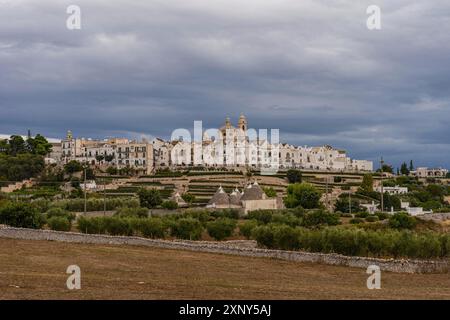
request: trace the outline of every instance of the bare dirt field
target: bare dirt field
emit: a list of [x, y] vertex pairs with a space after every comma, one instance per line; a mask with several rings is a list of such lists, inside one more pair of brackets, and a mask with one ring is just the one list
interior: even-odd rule
[[[0, 239], [0, 299], [450, 299], [450, 274], [397, 274], [382, 271], [381, 290], [368, 290], [366, 286], [367, 275], [364, 269], [291, 262], [262, 258], [256, 258], [131, 246], [113, 246], [74, 244], [44, 241], [36, 241]], [[81, 269], [81, 290], [67, 290], [66, 281], [69, 275], [65, 273], [68, 266], [77, 264]]]

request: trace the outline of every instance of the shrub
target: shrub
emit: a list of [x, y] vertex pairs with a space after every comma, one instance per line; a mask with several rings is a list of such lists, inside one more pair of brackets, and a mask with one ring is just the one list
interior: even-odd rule
[[203, 225], [207, 224], [205, 223], [210, 220], [211, 216], [209, 211], [207, 210], [193, 209], [189, 209], [184, 211], [184, 216], [186, 217], [190, 217], [199, 220]]
[[[106, 201], [103, 199], [94, 199], [96, 198], [87, 199], [87, 211], [103, 211], [106, 202], [106, 210], [115, 210], [122, 207], [139, 207], [139, 200], [135, 198], [127, 197], [116, 197], [114, 198], [106, 199]], [[84, 199], [67, 199], [65, 200], [61, 200], [55, 201], [50, 204], [50, 207], [56, 207], [61, 208], [68, 211], [77, 212], [84, 211]]]
[[160, 191], [156, 189], [148, 189], [142, 188], [138, 190], [137, 194], [138, 194], [141, 206], [149, 208], [154, 208], [160, 205], [162, 202]]
[[361, 212], [359, 212], [355, 213], [355, 217], [360, 218], [367, 218], [369, 215], [369, 213], [365, 211]]
[[349, 223], [354, 224], [359, 224], [364, 222], [364, 219], [360, 218], [354, 218], [350, 219]]
[[81, 163], [75, 160], [71, 160], [71, 161], [64, 165], [64, 171], [70, 175], [76, 172], [79, 172], [83, 170], [83, 167]]
[[269, 248], [274, 248], [274, 236], [272, 231], [270, 227], [268, 226], [256, 226], [252, 231], [252, 238], [256, 240], [259, 245]]
[[45, 217], [41, 214], [31, 205], [26, 203], [16, 202], [10, 202], [0, 208], [0, 224], [5, 224], [13, 227], [26, 228], [33, 228], [37, 229], [42, 227], [45, 222]]
[[236, 227], [236, 220], [231, 219], [227, 218], [219, 218], [219, 219], [207, 223], [206, 228], [210, 236], [219, 241], [231, 236]]
[[273, 214], [272, 219], [272, 223], [278, 224], [282, 224], [294, 227], [301, 225], [302, 221], [302, 219], [301, 218], [297, 218], [294, 214], [287, 212], [289, 213], [277, 213]]
[[336, 212], [334, 213], [339, 214], [340, 217], [352, 218], [353, 216], [352, 214], [348, 213], [340, 213]]
[[340, 223], [340, 220], [338, 215], [337, 214], [333, 214], [323, 210], [314, 210], [305, 214], [303, 218], [302, 223], [301, 225], [307, 227], [313, 227], [323, 225], [336, 225]]
[[192, 240], [196, 240], [200, 239], [203, 229], [202, 225], [199, 220], [191, 218], [181, 218], [173, 223], [171, 227], [171, 234], [178, 238]]
[[166, 227], [162, 220], [160, 218], [156, 218], [152, 217], [153, 218], [141, 219], [138, 223], [138, 228], [144, 237], [151, 238], [164, 238], [165, 236]]
[[271, 210], [254, 210], [256, 211], [251, 211], [249, 212], [247, 217], [250, 219], [254, 219], [260, 222], [261, 223], [266, 224], [272, 221], [272, 216], [273, 214]]
[[355, 199], [351, 199], [350, 204], [347, 197], [339, 197], [335, 204], [335, 209], [336, 211], [340, 211], [345, 213], [349, 213], [350, 211], [350, 207], [352, 212], [357, 212], [361, 210], [360, 202], [359, 201]]
[[80, 232], [90, 234], [101, 234], [105, 233], [105, 227], [103, 221], [103, 219], [99, 217], [87, 218], [83, 216], [80, 216], [77, 220], [77, 228]]
[[389, 217], [389, 225], [391, 228], [398, 229], [412, 229], [416, 226], [417, 222], [415, 217], [410, 216], [406, 213], [395, 213], [395, 214]]
[[314, 186], [310, 184], [306, 183], [295, 183], [297, 184], [292, 184], [288, 186], [287, 191], [288, 195], [285, 201], [286, 207], [290, 208], [294, 207], [301, 206], [306, 209], [318, 208], [321, 195], [320, 191]]
[[274, 188], [272, 187], [263, 187], [263, 191], [264, 191], [267, 197], [272, 198], [276, 197], [277, 195], [277, 194]]
[[251, 238], [252, 230], [256, 227], [258, 226], [258, 221], [253, 219], [252, 220], [248, 220], [243, 223], [239, 226], [239, 230], [240, 234], [249, 239]]
[[367, 222], [374, 222], [379, 220], [379, 219], [376, 215], [372, 215], [365, 218], [366, 223]]
[[70, 222], [71, 222], [75, 219], [75, 215], [61, 208], [55, 207], [54, 208], [50, 208], [46, 213], [47, 220], [48, 219], [50, 219], [54, 217], [61, 217], [66, 219]]
[[389, 218], [389, 214], [388, 214], [384, 212], [378, 212], [374, 214], [378, 217], [378, 219], [381, 221]]
[[295, 250], [299, 249], [300, 245], [299, 237], [298, 233], [294, 228], [284, 225], [274, 227], [273, 232], [274, 243], [277, 248], [285, 250]]
[[301, 183], [302, 181], [302, 174], [299, 170], [293, 169], [291, 169], [287, 171], [286, 175], [289, 182], [290, 183]]
[[47, 223], [50, 228], [50, 229], [58, 231], [70, 231], [71, 229], [71, 223], [68, 218], [67, 218], [63, 216], [53, 216], [47, 220]]
[[137, 207], [122, 207], [117, 210], [114, 214], [116, 216], [124, 218], [125, 217], [136, 217], [143, 218], [148, 217], [148, 210], [147, 208]]
[[182, 198], [186, 203], [191, 204], [194, 202], [195, 202], [196, 198], [195, 195], [194, 195], [190, 193], [185, 193], [181, 195]]
[[112, 235], [120, 235], [129, 236], [133, 234], [133, 231], [130, 224], [130, 220], [118, 217], [103, 217], [103, 222], [105, 231], [109, 234]]
[[239, 217], [239, 211], [235, 209], [223, 209], [221, 210], [216, 210], [212, 212], [211, 213], [210, 215], [216, 218], [223, 218], [238, 219]]
[[165, 209], [170, 210], [174, 210], [178, 208], [178, 206], [177, 202], [176, 202], [172, 200], [165, 200], [167, 201], [162, 202], [161, 206]]

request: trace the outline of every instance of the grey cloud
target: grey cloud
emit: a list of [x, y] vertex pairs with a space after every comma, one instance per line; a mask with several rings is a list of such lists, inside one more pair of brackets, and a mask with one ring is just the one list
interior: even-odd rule
[[428, 2], [415, 0], [377, 1], [382, 9], [382, 31], [367, 31], [365, 10], [373, 1], [337, 1], [213, 0], [121, 1], [83, 0], [78, 2], [82, 10], [82, 31], [70, 31], [65, 28], [66, 8], [73, 1], [40, 0], [0, 1], [0, 133], [24, 133], [27, 129], [60, 138], [69, 127], [76, 135], [98, 137], [113, 135], [137, 136], [141, 134], [168, 137], [175, 127], [192, 128], [194, 120], [203, 120], [205, 128], [219, 126], [227, 114], [236, 122], [240, 112], [246, 113], [253, 128], [279, 128], [285, 140], [299, 145], [330, 144], [344, 148], [354, 157], [376, 160], [382, 154], [395, 165], [413, 158], [420, 164], [450, 166], [450, 130], [446, 120], [450, 118], [450, 65], [448, 58], [450, 51], [450, 2], [443, 0]]

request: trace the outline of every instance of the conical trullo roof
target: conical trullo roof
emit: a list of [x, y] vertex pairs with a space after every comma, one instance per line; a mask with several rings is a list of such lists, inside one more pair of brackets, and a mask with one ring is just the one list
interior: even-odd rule
[[236, 188], [230, 195], [230, 204], [233, 205], [241, 205], [241, 199], [242, 195], [238, 189]]
[[230, 199], [228, 195], [223, 189], [221, 186], [220, 186], [216, 193], [214, 195], [210, 200], [208, 203], [208, 206], [218, 206], [229, 205], [230, 201]]
[[183, 206], [187, 205], [187, 204], [178, 192], [176, 192], [171, 198], [171, 200], [175, 201], [179, 206]]
[[261, 188], [255, 180], [255, 183], [252, 185], [247, 186], [244, 191], [244, 193], [240, 200], [242, 201], [249, 200], [261, 200], [265, 198], [265, 194], [263, 190]]

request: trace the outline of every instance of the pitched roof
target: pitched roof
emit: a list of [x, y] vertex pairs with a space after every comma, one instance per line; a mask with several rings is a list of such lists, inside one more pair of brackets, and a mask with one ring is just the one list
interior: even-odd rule
[[212, 198], [210, 200], [208, 203], [208, 205], [229, 205], [230, 201], [229, 195], [224, 191], [222, 187], [219, 187], [219, 188]]
[[261, 188], [255, 180], [255, 183], [246, 187], [242, 196], [240, 200], [242, 201], [249, 200], [261, 200], [265, 198], [265, 194], [263, 190]]
[[235, 205], [241, 205], [241, 199], [242, 195], [238, 189], [236, 188], [230, 195], [230, 204]]

